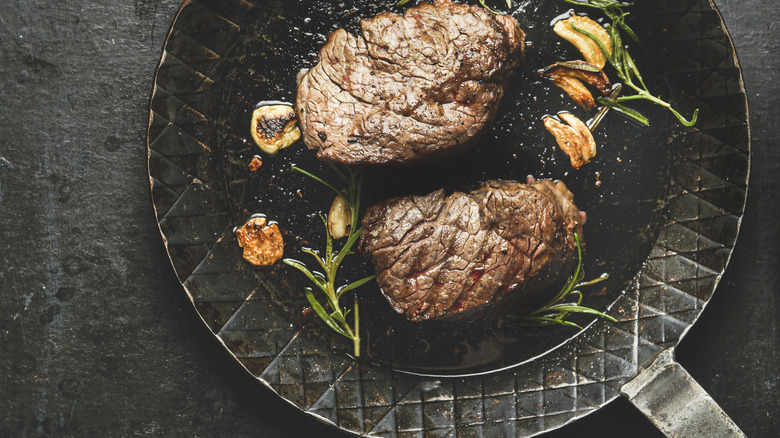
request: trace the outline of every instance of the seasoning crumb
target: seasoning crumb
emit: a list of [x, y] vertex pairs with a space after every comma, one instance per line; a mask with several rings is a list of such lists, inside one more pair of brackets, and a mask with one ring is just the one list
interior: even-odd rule
[[254, 156], [249, 165], [249, 170], [253, 172], [257, 171], [262, 165], [263, 164], [259, 157], [258, 156]]
[[282, 235], [277, 225], [272, 223], [269, 226], [265, 217], [255, 217], [246, 222], [243, 226], [236, 231], [236, 235], [239, 246], [243, 248], [243, 258], [255, 266], [269, 266], [275, 263], [281, 259], [283, 255], [284, 244]]

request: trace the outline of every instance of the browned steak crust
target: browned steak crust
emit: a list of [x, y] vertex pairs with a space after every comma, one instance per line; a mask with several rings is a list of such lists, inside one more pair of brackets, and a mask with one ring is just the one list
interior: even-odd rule
[[394, 309], [411, 320], [418, 321], [447, 316], [477, 316], [492, 305], [509, 297], [549, 286], [552, 282], [565, 280], [572, 270], [576, 261], [575, 231], [581, 236], [584, 217], [573, 202], [572, 195], [563, 183], [546, 180], [528, 184], [506, 181], [491, 181], [469, 194], [457, 192], [445, 197], [444, 190], [439, 190], [424, 196], [407, 196], [386, 201], [369, 209], [363, 220], [364, 229], [360, 246], [361, 252], [372, 259], [380, 288]]
[[415, 162], [472, 146], [495, 115], [509, 77], [523, 58], [525, 35], [513, 17], [493, 14], [480, 7], [452, 3], [448, 0], [441, 0], [432, 5], [424, 3], [407, 9], [403, 15], [387, 12], [361, 21], [362, 35], [353, 35], [341, 29], [332, 33], [319, 53], [319, 62], [301, 78], [297, 95], [296, 106], [306, 146], [318, 150], [319, 158], [350, 164], [378, 164]]

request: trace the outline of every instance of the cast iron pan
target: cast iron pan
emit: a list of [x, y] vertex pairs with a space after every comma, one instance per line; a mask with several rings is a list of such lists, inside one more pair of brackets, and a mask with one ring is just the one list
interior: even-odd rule
[[[489, 179], [555, 178], [565, 181], [580, 208], [588, 212], [586, 268], [590, 278], [609, 272], [610, 279], [588, 290], [584, 304], [607, 312], [620, 322], [579, 318], [583, 331], [562, 327], [535, 329], [498, 325], [490, 318], [468, 323], [411, 323], [392, 312], [374, 284], [359, 292], [365, 352], [358, 362], [349, 356], [350, 346], [328, 330], [317, 317], [306, 313], [305, 278], [282, 264], [266, 269], [253, 268], [242, 259], [233, 231], [256, 213], [278, 222], [285, 235], [285, 256], [303, 260], [301, 246], [321, 247], [325, 235], [317, 213], [328, 210], [332, 197], [326, 189], [290, 169], [292, 163], [333, 181], [333, 174], [300, 142], [274, 156], [263, 155], [252, 143], [248, 126], [252, 109], [261, 101], [294, 101], [297, 70], [312, 66], [326, 35], [340, 26], [355, 31], [359, 18], [395, 9], [391, 1], [354, 0], [349, 2], [305, 1], [185, 0], [173, 23], [155, 79], [148, 136], [150, 177], [159, 225], [176, 273], [200, 316], [226, 348], [251, 374], [296, 407], [350, 432], [383, 436], [529, 436], [550, 430], [596, 410], [623, 392], [670, 436], [691, 436], [692, 429], [738, 430], [671, 357], [671, 351], [704, 308], [726, 266], [737, 235], [747, 188], [749, 141], [746, 99], [734, 50], [716, 8], [709, 1], [687, 0], [639, 2], [631, 11], [643, 20], [632, 23], [643, 42], [632, 49], [651, 89], [670, 99], [686, 115], [698, 107], [702, 113], [695, 129], [681, 128], [668, 114], [652, 106], [639, 106], [653, 124], [643, 129], [613, 114], [597, 130], [598, 157], [579, 171], [573, 171], [540, 122], [542, 115], [567, 110], [588, 118], [557, 90], [538, 79], [534, 70], [558, 61], [577, 58], [579, 54], [552, 34], [550, 21], [570, 8], [557, 0], [516, 1], [512, 13], [529, 34], [528, 62], [513, 81], [492, 130], [474, 151], [424, 168], [371, 170], [363, 205], [403, 193], [423, 194], [439, 188], [468, 191]], [[343, 277], [355, 279], [371, 271], [370, 265], [356, 255], [345, 265]], [[689, 419], [669, 414], [694, 401], [700, 406]], [[247, 166], [254, 155], [261, 155], [263, 166], [254, 173]]]

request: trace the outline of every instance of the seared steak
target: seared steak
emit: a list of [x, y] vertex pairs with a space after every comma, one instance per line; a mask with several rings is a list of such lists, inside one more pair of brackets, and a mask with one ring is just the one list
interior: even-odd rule
[[297, 94], [296, 107], [305, 143], [310, 149], [317, 149], [319, 158], [350, 164], [404, 163], [428, 159], [472, 146], [495, 115], [509, 78], [523, 57], [525, 35], [513, 17], [493, 14], [483, 8], [452, 3], [448, 0], [438, 0], [434, 5], [424, 3], [407, 9], [403, 15], [386, 12], [373, 18], [361, 20], [362, 35], [353, 35], [341, 29], [331, 33], [319, 53], [319, 62], [301, 78]]
[[372, 259], [380, 288], [394, 309], [414, 321], [443, 317], [460, 318], [479, 316], [499, 301], [509, 302], [565, 279], [571, 274], [577, 260], [574, 233], [581, 235], [585, 214], [578, 211], [572, 195], [563, 183], [546, 180], [528, 184], [506, 181], [491, 181], [469, 194], [457, 192], [445, 197], [444, 190], [439, 190], [424, 196], [408, 196], [392, 199], [370, 208], [363, 219], [364, 229], [359, 249]]

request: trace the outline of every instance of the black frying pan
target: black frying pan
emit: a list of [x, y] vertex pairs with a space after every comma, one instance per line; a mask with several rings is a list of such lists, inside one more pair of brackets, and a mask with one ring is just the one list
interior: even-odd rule
[[[296, 406], [350, 432], [394, 436], [413, 431], [522, 435], [531, 435], [558, 427], [601, 407], [623, 391], [667, 433], [693, 424], [658, 411], [678, 412], [677, 401], [703, 400], [697, 419], [718, 410], [702, 391], [657, 397], [664, 388], [697, 388], [669, 354], [710, 298], [734, 245], [745, 197], [749, 150], [745, 95], [730, 42], [715, 7], [694, 2], [643, 2], [633, 9], [644, 20], [635, 24], [643, 43], [634, 50], [651, 88], [672, 97], [686, 113], [701, 107], [702, 116], [696, 130], [681, 130], [664, 111], [642, 106], [654, 124], [643, 129], [612, 116], [598, 129], [599, 156], [575, 173], [539, 123], [542, 114], [577, 109], [534, 75], [537, 68], [578, 55], [551, 33], [549, 22], [569, 7], [552, 0], [528, 0], [516, 5], [514, 15], [529, 34], [528, 60], [504, 100], [493, 130], [477, 148], [459, 157], [422, 168], [375, 170], [366, 190], [366, 204], [398, 194], [425, 193], [435, 189], [470, 190], [486, 179], [556, 178], [566, 181], [582, 210], [588, 211], [586, 268], [592, 277], [608, 271], [610, 279], [589, 291], [585, 304], [606, 311], [620, 320], [617, 324], [583, 318], [586, 329], [579, 333], [567, 328], [519, 329], [487, 319], [466, 324], [437, 323], [413, 324], [392, 313], [376, 289], [360, 291], [366, 354], [358, 363], [345, 354], [350, 350], [314, 317], [302, 314], [304, 278], [283, 266], [257, 270], [243, 263], [232, 230], [257, 212], [279, 222], [286, 235], [286, 255], [301, 258], [301, 246], [319, 246], [324, 238], [316, 212], [328, 209], [330, 193], [290, 169], [291, 162], [326, 177], [329, 171], [298, 143], [274, 157], [264, 157], [261, 171], [251, 173], [246, 166], [256, 151], [249, 136], [249, 115], [258, 101], [294, 99], [296, 71], [311, 65], [327, 33], [341, 26], [354, 31], [358, 18], [394, 8], [389, 2], [357, 1], [343, 7], [327, 2], [186, 1], [176, 17], [156, 76], [149, 129], [150, 169], [156, 211], [174, 268], [203, 320], [233, 355], [253, 375]], [[345, 276], [357, 278], [371, 268], [358, 258], [345, 266]], [[677, 436], [692, 436], [687, 428]], [[674, 385], [658, 384], [672, 378]]]

